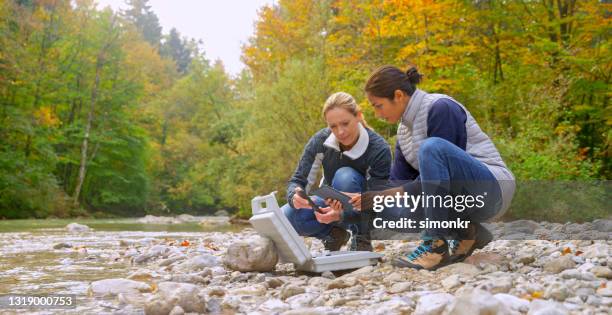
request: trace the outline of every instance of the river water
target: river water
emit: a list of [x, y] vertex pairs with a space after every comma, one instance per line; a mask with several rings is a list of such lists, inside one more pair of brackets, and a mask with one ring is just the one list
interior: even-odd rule
[[[82, 220], [12, 220], [0, 221], [0, 294], [75, 294], [77, 298], [77, 308], [72, 310], [56, 310], [52, 311], [36, 310], [36, 314], [71, 313], [75, 314], [106, 313], [115, 313], [111, 305], [105, 306], [105, 301], [98, 298], [88, 297], [88, 286], [93, 281], [112, 278], [124, 278], [137, 268], [123, 258], [122, 253], [125, 249], [119, 242], [141, 241], [153, 238], [169, 242], [196, 239], [210, 232], [238, 232], [240, 227], [225, 225], [206, 228], [194, 222], [175, 224], [144, 224], [135, 219], [86, 219]], [[72, 221], [89, 226], [93, 231], [81, 233], [69, 233], [64, 227]], [[13, 310], [0, 307], [0, 314], [21, 313], [31, 313], [35, 310]], [[54, 245], [68, 243], [71, 247], [54, 249]]]

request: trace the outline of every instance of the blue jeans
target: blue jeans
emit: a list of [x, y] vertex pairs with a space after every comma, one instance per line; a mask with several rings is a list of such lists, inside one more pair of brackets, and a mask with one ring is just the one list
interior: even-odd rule
[[[480, 208], [472, 207], [460, 212], [451, 207], [446, 207], [442, 204], [428, 205], [414, 209], [409, 209], [402, 207], [395, 207], [385, 208], [381, 213], [374, 213], [375, 216], [387, 221], [396, 221], [404, 218], [419, 221], [427, 220], [442, 221], [460, 219], [475, 222], [482, 222], [494, 216], [501, 209], [501, 190], [497, 181], [485, 164], [477, 160], [468, 153], [447, 140], [436, 137], [431, 137], [424, 140], [419, 149], [418, 157], [420, 177], [415, 180], [404, 185], [404, 190], [410, 195], [420, 195], [431, 196], [436, 195], [445, 196], [450, 195], [454, 197], [460, 195], [484, 196], [484, 206]], [[413, 233], [423, 231], [425, 237], [452, 238], [456, 236], [456, 232], [450, 229], [438, 228], [420, 229], [417, 222], [417, 229], [397, 229], [397, 231]]]
[[[361, 228], [355, 224], [339, 223], [325, 224], [318, 222], [314, 214], [314, 210], [310, 209], [296, 209], [286, 203], [281, 209], [299, 235], [315, 237], [322, 240], [328, 236], [333, 226], [338, 226], [345, 229], [350, 229], [353, 233], [353, 235], [366, 233], [367, 227]], [[359, 193], [364, 191], [365, 185], [365, 177], [351, 167], [342, 167], [336, 171], [332, 180], [332, 187], [339, 191]], [[323, 199], [317, 196], [310, 197], [317, 206], [323, 207], [327, 207]]]

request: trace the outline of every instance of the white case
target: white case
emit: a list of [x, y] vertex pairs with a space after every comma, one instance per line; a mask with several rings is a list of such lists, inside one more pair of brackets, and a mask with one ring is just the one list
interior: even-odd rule
[[305, 245], [302, 239], [297, 233], [279, 207], [274, 192], [264, 196], [258, 196], [252, 199], [252, 211], [253, 215], [249, 220], [252, 225], [258, 233], [271, 239], [274, 243], [283, 262], [295, 263], [297, 269], [306, 271], [319, 272], [359, 268], [368, 265], [375, 265], [382, 255], [376, 253], [364, 251], [345, 251], [331, 252], [324, 256], [313, 257]]

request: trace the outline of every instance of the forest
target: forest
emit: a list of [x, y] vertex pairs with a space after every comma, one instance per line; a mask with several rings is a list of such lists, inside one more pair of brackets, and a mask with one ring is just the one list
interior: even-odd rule
[[326, 125], [320, 113], [324, 101], [332, 92], [345, 91], [356, 97], [369, 124], [393, 146], [396, 126], [376, 119], [363, 91], [369, 72], [386, 63], [405, 69], [414, 64], [424, 76], [422, 90], [450, 95], [464, 104], [494, 142], [518, 181], [547, 180], [563, 181], [608, 180], [611, 176], [612, 111], [609, 104], [612, 55], [610, 44], [612, 4], [606, 1], [546, 0], [282, 0], [259, 10], [253, 36], [242, 47], [243, 72], [230, 76], [221, 62], [206, 58], [206, 43], [184, 37], [175, 28], [164, 33], [147, 0], [127, 0], [129, 8], [118, 12], [96, 6], [92, 0], [0, 0], [0, 219], [91, 216], [100, 217], [190, 213], [204, 215], [223, 209], [248, 216], [251, 198], [277, 190], [281, 196], [309, 137]]

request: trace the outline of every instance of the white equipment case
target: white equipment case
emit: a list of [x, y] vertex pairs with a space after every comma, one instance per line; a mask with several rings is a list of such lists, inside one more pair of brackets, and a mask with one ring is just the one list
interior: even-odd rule
[[294, 264], [298, 270], [320, 273], [326, 271], [331, 271], [360, 268], [369, 265], [375, 265], [382, 256], [381, 254], [365, 251], [340, 251], [324, 253], [319, 256], [313, 257], [300, 236], [297, 233], [284, 214], [279, 207], [273, 191], [270, 195], [258, 196], [252, 199], [252, 217], [248, 220], [258, 233], [271, 239], [277, 248], [280, 257], [283, 262], [289, 262]]

